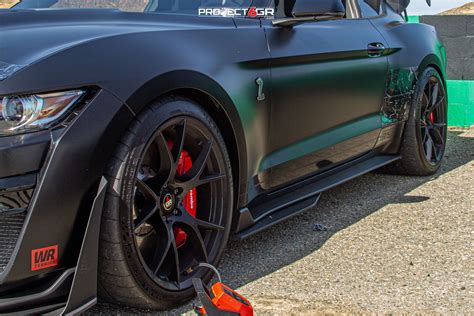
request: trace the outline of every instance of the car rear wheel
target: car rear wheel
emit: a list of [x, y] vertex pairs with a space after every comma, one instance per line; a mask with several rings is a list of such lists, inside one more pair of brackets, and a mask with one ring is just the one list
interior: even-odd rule
[[386, 171], [397, 174], [426, 176], [434, 174], [440, 168], [446, 147], [447, 135], [447, 104], [446, 91], [442, 80], [438, 72], [433, 68], [429, 67], [424, 71], [419, 79], [414, 96], [410, 116], [406, 124], [401, 146], [400, 151], [402, 159], [387, 167]]
[[221, 256], [230, 232], [233, 203], [232, 174], [229, 159], [224, 142], [215, 124], [208, 114], [198, 105], [189, 100], [180, 98], [169, 98], [154, 104], [145, 110], [132, 125], [122, 139], [107, 171], [109, 182], [101, 229], [99, 287], [101, 298], [111, 302], [142, 308], [169, 309], [185, 302], [193, 297], [192, 278], [197, 277], [209, 282], [212, 272], [203, 268], [196, 269], [198, 264], [204, 262], [216, 265]]

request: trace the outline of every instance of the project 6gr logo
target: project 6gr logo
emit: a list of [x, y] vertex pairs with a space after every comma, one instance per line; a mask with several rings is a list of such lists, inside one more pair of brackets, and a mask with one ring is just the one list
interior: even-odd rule
[[199, 16], [208, 16], [241, 17], [265, 17], [274, 16], [275, 10], [272, 8], [259, 8], [255, 7], [243, 8], [216, 7], [215, 7], [200, 7], [198, 11]]

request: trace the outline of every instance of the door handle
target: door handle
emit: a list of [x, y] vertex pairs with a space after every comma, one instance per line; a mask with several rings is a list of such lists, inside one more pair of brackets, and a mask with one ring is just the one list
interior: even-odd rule
[[368, 46], [367, 51], [368, 49], [368, 55], [371, 57], [379, 57], [383, 55], [385, 51], [385, 46], [381, 43], [369, 43]]

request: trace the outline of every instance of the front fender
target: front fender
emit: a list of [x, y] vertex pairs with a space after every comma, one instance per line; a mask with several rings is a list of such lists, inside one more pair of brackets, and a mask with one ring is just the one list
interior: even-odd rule
[[[59, 128], [51, 132], [51, 145], [44, 163], [38, 175], [36, 186], [28, 209], [28, 213], [15, 249], [9, 263], [0, 277], [0, 282], [2, 286], [18, 281], [43, 275], [50, 272], [74, 267], [77, 261], [80, 247], [90, 213], [93, 198], [106, 164], [115, 149], [115, 145], [134, 116], [121, 101], [105, 90], [100, 90], [74, 121], [66, 128]], [[31, 263], [32, 250], [58, 245], [58, 266], [32, 272]]]

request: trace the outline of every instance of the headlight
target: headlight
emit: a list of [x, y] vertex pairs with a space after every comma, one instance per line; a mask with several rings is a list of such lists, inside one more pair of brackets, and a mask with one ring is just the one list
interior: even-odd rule
[[10, 135], [48, 128], [55, 123], [83, 96], [85, 92], [80, 90], [61, 92], [57, 93], [17, 96], [10, 96], [0, 97], [0, 135]]

